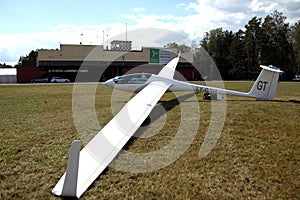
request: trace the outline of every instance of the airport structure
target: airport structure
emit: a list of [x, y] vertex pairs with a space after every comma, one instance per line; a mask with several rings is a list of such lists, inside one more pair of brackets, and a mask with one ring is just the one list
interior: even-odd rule
[[16, 68], [0, 68], [0, 84], [7, 83], [16, 83], [17, 79], [17, 73]]
[[[67, 78], [74, 82], [78, 74], [81, 78], [80, 81], [94, 82], [105, 81], [113, 77], [122, 75], [128, 73], [144, 72], [147, 73], [158, 73], [162, 67], [178, 54], [178, 50], [169, 48], [143, 47], [139, 50], [132, 50], [132, 41], [125, 41], [115, 40], [111, 42], [111, 49], [106, 48], [102, 45], [60, 44], [60, 49], [39, 49], [36, 66], [34, 66], [40, 70], [40, 76], [50, 78], [55, 76]], [[193, 66], [193, 53], [182, 53], [177, 70], [187, 80], [199, 80], [200, 76]], [[39, 77], [30, 77], [33, 78], [41, 78]]]

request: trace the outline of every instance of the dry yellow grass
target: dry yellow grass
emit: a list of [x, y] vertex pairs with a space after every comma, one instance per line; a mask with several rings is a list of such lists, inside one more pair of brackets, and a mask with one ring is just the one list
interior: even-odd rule
[[[99, 177], [88, 191], [84, 193], [82, 199], [244, 199], [300, 199], [300, 120], [300, 83], [280, 83], [275, 101], [257, 101], [250, 99], [228, 96], [226, 122], [219, 140], [211, 153], [203, 159], [199, 159], [199, 151], [210, 120], [210, 102], [202, 101], [202, 94], [197, 94], [200, 111], [200, 124], [197, 134], [188, 150], [177, 160], [170, 165], [157, 171], [137, 174], [118, 171], [113, 168], [109, 168], [106, 173]], [[0, 199], [58, 199], [51, 194], [52, 189], [65, 170], [69, 145], [75, 139], [81, 139], [74, 126], [72, 111], [72, 95], [73, 85], [32, 85], [30, 86], [0, 86], [0, 180]], [[161, 148], [169, 142], [177, 131], [181, 113], [179, 107], [174, 99], [174, 95], [170, 93], [163, 97], [160, 103], [168, 107], [166, 125], [159, 133], [152, 137], [144, 139], [135, 139], [126, 147], [128, 151], [137, 152], [148, 152]], [[97, 92], [95, 107], [101, 125], [105, 124], [112, 118], [110, 103], [111, 89], [99, 84]], [[225, 88], [247, 91], [251, 86], [252, 82], [227, 82]], [[186, 100], [185, 104], [194, 103]]]

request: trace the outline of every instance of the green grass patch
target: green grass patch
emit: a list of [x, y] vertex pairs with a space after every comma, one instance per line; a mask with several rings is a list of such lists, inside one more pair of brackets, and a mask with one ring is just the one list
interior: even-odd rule
[[[258, 101], [246, 98], [227, 96], [227, 115], [224, 128], [216, 146], [205, 158], [199, 160], [199, 151], [208, 127], [211, 115], [211, 102], [203, 101], [201, 93], [197, 94], [197, 102], [200, 107], [200, 119], [198, 132], [191, 145], [181, 157], [170, 165], [157, 171], [139, 174], [123, 172], [110, 168], [98, 178], [89, 190], [84, 193], [82, 199], [215, 199], [300, 199], [300, 126], [299, 122], [300, 112], [300, 83], [279, 83], [276, 99], [272, 101]], [[73, 85], [69, 84], [37, 85], [0, 86], [0, 192], [0, 199], [58, 199], [52, 195], [51, 191], [65, 170], [69, 147], [72, 141], [81, 137], [75, 129], [72, 110], [72, 99]], [[157, 134], [149, 138], [136, 139], [126, 146], [127, 150], [133, 152], [149, 152], [160, 149], [174, 137], [179, 127], [181, 111], [179, 105], [172, 101], [175, 97], [171, 92], [164, 95], [159, 104], [169, 105], [165, 127]], [[111, 108], [111, 98], [112, 90], [104, 85], [98, 85], [95, 104], [100, 126], [104, 126], [112, 117]], [[226, 89], [247, 91], [252, 87], [253, 82], [225, 82]], [[183, 103], [187, 105], [194, 103], [188, 100]]]

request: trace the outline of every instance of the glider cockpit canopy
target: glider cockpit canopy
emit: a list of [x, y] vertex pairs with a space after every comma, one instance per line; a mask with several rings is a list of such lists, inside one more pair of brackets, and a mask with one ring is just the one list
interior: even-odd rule
[[131, 74], [127, 75], [119, 76], [113, 79], [114, 83], [117, 84], [143, 84], [150, 78], [152, 74], [144, 73], [134, 73], [136, 74]]

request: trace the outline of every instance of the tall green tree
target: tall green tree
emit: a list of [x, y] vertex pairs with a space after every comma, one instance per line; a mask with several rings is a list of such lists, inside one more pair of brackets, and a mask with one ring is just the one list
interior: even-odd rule
[[295, 73], [296, 75], [300, 75], [300, 19], [292, 28], [292, 43], [295, 56]]
[[205, 50], [209, 53], [216, 64], [221, 74], [223, 79], [230, 79], [230, 75], [229, 72], [231, 68], [230, 61], [229, 62], [230, 48], [234, 36], [232, 31], [223, 31], [221, 27], [217, 29], [211, 30], [204, 38], [201, 43], [201, 46], [205, 48]]
[[262, 27], [261, 53], [260, 59], [260, 63], [267, 65], [271, 64], [281, 68], [281, 69], [285, 71], [284, 75], [286, 79], [292, 78], [294, 71], [294, 54], [291, 42], [289, 38], [290, 32], [290, 28], [288, 23], [285, 23], [286, 18], [281, 12], [275, 11], [272, 14], [267, 16], [264, 20]]
[[19, 59], [17, 66], [20, 67], [36, 66], [36, 62], [38, 54], [38, 53], [37, 49], [36, 51], [32, 50], [29, 54], [25, 56], [21, 56]]
[[0, 63], [0, 68], [12, 68], [13, 66], [12, 65], [8, 65], [5, 63], [1, 64], [3, 63]]
[[248, 72], [246, 58], [247, 56], [245, 52], [245, 35], [244, 31], [240, 30], [238, 32], [234, 34], [233, 40], [230, 47], [230, 51], [228, 59], [230, 64], [231, 68], [229, 71], [229, 76], [230, 74], [231, 79], [236, 79], [240, 80], [244, 79], [248, 79]]
[[[285, 22], [286, 18], [281, 12], [275, 11], [263, 18], [253, 17], [245, 26], [245, 30], [240, 30], [235, 33], [227, 30], [225, 31], [221, 28], [211, 30], [205, 34], [200, 43], [202, 49], [196, 49], [194, 59], [196, 63], [209, 63], [205, 55], [204, 50], [209, 54], [221, 73], [223, 79], [255, 79], [260, 71], [259, 65], [274, 65], [280, 68], [284, 71], [283, 77], [285, 80], [289, 80], [295, 76], [293, 75], [300, 73], [300, 19], [295, 25], [291, 27]], [[207, 67], [208, 74], [212, 75]], [[206, 59], [206, 61], [202, 62], [201, 59]]]
[[260, 52], [261, 46], [260, 48], [261, 39], [260, 37], [262, 33], [261, 20], [261, 18], [253, 17], [248, 23], [245, 27], [244, 47], [244, 51], [246, 55], [245, 63], [245, 67], [247, 71], [247, 79], [253, 79], [254, 77], [254, 73], [258, 71], [259, 64]]
[[171, 42], [173, 43], [169, 43], [163, 46], [166, 48], [174, 48], [179, 49], [177, 50], [183, 53], [190, 52], [192, 52], [192, 48], [189, 46], [185, 44], [178, 44], [175, 42]]

